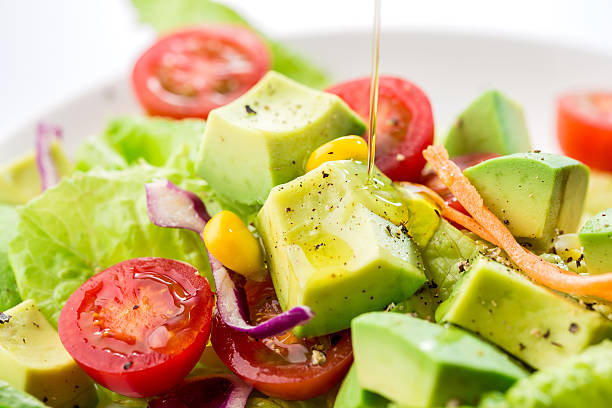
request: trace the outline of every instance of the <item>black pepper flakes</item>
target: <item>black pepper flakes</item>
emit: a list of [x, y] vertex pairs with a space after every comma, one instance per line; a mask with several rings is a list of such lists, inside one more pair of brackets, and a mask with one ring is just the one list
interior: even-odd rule
[[551, 333], [549, 328], [543, 335], [543, 338], [547, 339], [547, 337], [548, 339]]
[[252, 115], [257, 113], [249, 104], [245, 105], [245, 110], [247, 114]]
[[519, 347], [520, 351], [522, 351], [526, 349], [526, 347], [523, 343], [519, 343]]
[[322, 172], [322, 177], [325, 178], [329, 177], [329, 173], [327, 173], [323, 171]]
[[563, 346], [563, 345], [557, 342], [553, 341], [551, 341], [551, 344], [554, 346], [562, 348]]
[[134, 305], [132, 309], [135, 310], [137, 310], [139, 307], [139, 305]]
[[9, 322], [12, 316], [7, 314], [3, 312], [0, 312], [0, 324], [4, 324]]
[[127, 362], [123, 365], [123, 369], [126, 370], [130, 369], [132, 367], [133, 363], [134, 362], [129, 361]]
[[572, 333], [576, 333], [579, 329], [579, 325], [576, 323], [572, 322], [569, 327], [569, 331]]

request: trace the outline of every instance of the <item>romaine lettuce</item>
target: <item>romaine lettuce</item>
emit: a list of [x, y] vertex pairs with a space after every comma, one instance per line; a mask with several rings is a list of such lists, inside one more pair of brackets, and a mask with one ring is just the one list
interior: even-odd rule
[[95, 273], [126, 259], [151, 256], [171, 258], [188, 262], [208, 277], [210, 270], [200, 238], [193, 232], [156, 227], [150, 221], [147, 214], [144, 184], [155, 179], [167, 179], [202, 196], [206, 204], [212, 199], [205, 181], [185, 178], [183, 174], [173, 170], [153, 167], [144, 164], [121, 171], [94, 171], [86, 173], [77, 173], [28, 203], [19, 210], [18, 235], [9, 243], [9, 259], [15, 273], [18, 288], [22, 298], [35, 300], [49, 321], [56, 325], [62, 306], [70, 295], [87, 279]]
[[13, 387], [5, 381], [0, 380], [0, 408], [45, 408], [47, 406], [34, 397]]
[[[224, 23], [249, 25], [247, 21], [234, 11], [228, 7], [213, 1], [205, 0], [131, 0], [139, 13], [141, 21], [150, 25], [160, 33], [168, 32], [180, 27], [204, 23]], [[329, 82], [327, 75], [320, 69], [295, 52], [291, 51], [281, 43], [264, 38], [270, 49], [273, 59], [272, 69], [313, 88], [324, 88]]]
[[9, 263], [8, 256], [8, 249], [9, 241], [15, 236], [17, 228], [17, 223], [19, 218], [16, 209], [11, 205], [0, 204], [0, 311], [3, 311], [21, 302], [21, 298], [18, 292], [13, 271]]

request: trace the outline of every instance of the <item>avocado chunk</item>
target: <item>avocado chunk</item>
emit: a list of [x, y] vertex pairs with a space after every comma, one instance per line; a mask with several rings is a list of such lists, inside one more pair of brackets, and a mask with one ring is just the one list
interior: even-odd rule
[[563, 233], [576, 232], [580, 221], [589, 179], [589, 169], [576, 160], [563, 156], [543, 153], [520, 153], [488, 160], [466, 169], [464, 173], [478, 190], [484, 201], [485, 206], [504, 222], [518, 241], [536, 251], [545, 252], [551, 248], [556, 232]]
[[484, 391], [505, 391], [517, 380], [526, 376], [526, 372], [493, 346], [458, 328], [441, 326], [403, 314], [379, 312], [373, 312], [357, 317], [351, 324], [355, 362], [359, 381], [362, 387], [390, 399], [400, 406], [413, 407], [431, 407], [446, 406], [450, 400], [472, 405]]
[[403, 198], [406, 206], [408, 207], [410, 219], [405, 222], [405, 224], [409, 230], [412, 237], [421, 248], [425, 248], [434, 234], [440, 222], [440, 213], [437, 205], [427, 198], [420, 194], [419, 188], [410, 183], [401, 182], [394, 185]]
[[56, 332], [44, 317], [33, 301], [27, 300], [4, 312], [4, 316], [9, 316], [8, 321], [0, 325], [0, 379], [7, 382], [17, 389], [29, 393], [51, 407], [70, 408], [77, 406], [84, 408], [96, 406], [97, 397], [92, 381], [73, 360], [63, 347]]
[[[41, 182], [39, 172], [37, 167], [35, 153], [31, 152], [8, 163], [0, 167], [0, 202], [16, 205], [25, 203], [37, 196], [42, 192]], [[73, 166], [63, 151], [59, 143], [53, 142], [51, 145], [51, 155], [61, 177], [71, 174]]]
[[422, 253], [425, 268], [425, 272], [429, 280], [436, 285], [440, 300], [446, 300], [450, 295], [454, 286], [461, 276], [468, 262], [478, 256], [480, 252], [486, 249], [485, 246], [458, 229], [445, 220], [442, 219], [429, 242]]
[[256, 225], [266, 250], [268, 266], [281, 307], [286, 310], [297, 305], [306, 305], [313, 309], [315, 316], [308, 324], [295, 328], [294, 333], [299, 336], [317, 336], [348, 328], [353, 317], [369, 311], [382, 310], [391, 303], [401, 301], [411, 296], [426, 281], [419, 249], [402, 223], [410, 218], [407, 208], [387, 177], [379, 172], [375, 173], [376, 183], [368, 185], [366, 165], [350, 161], [332, 161], [324, 164], [301, 177], [273, 189], [257, 217]]
[[362, 388], [359, 382], [355, 365], [353, 363], [341, 386], [335, 401], [334, 408], [386, 408], [390, 402], [380, 395], [373, 393]]
[[515, 102], [495, 89], [486, 92], [473, 102], [457, 119], [444, 140], [444, 144], [451, 157], [478, 152], [506, 155], [530, 150], [530, 143], [522, 108]]
[[455, 288], [450, 298], [440, 305], [436, 312], [436, 320], [440, 322], [448, 322], [476, 333], [520, 359], [531, 366], [538, 369], [553, 365], [612, 335], [612, 323], [598, 312], [587, 310], [570, 298], [564, 297], [534, 283], [519, 273], [497, 262], [483, 257], [474, 261]]
[[610, 384], [612, 377], [612, 342], [605, 341], [600, 344], [590, 347], [580, 354], [572, 357], [554, 366], [539, 371], [527, 378], [520, 380], [507, 391], [505, 396], [495, 393], [487, 394], [479, 406], [481, 408], [576, 408], [580, 407], [597, 408], [609, 408], [612, 400], [612, 388]]
[[365, 131], [365, 124], [338, 96], [308, 88], [275, 72], [270, 72], [250, 90], [232, 103], [212, 111], [209, 115], [199, 155], [197, 171], [219, 194], [245, 204], [262, 204], [273, 186], [287, 182], [304, 173], [304, 165], [310, 154], [317, 147], [335, 138], [350, 134], [362, 135]]
[[581, 244], [583, 248], [584, 257], [589, 273], [596, 274], [612, 272], [612, 208], [599, 213], [595, 216], [590, 218], [581, 229], [578, 235]]
[[21, 298], [18, 291], [14, 273], [9, 261], [8, 252], [9, 243], [17, 233], [17, 225], [19, 220], [19, 216], [15, 207], [0, 203], [0, 296], [0, 311], [5, 310], [21, 302]]

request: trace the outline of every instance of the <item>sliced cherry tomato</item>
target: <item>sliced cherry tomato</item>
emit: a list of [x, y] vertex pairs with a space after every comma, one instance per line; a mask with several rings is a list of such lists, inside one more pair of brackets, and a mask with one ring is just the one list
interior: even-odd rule
[[[434, 129], [433, 114], [429, 99], [419, 87], [408, 81], [400, 78], [389, 76], [381, 76], [379, 80], [379, 99], [376, 125], [376, 156], [375, 163], [379, 169], [394, 181], [417, 181], [425, 164], [422, 152], [427, 146], [433, 143]], [[370, 77], [345, 82], [331, 87], [327, 91], [338, 95], [358, 114], [367, 122], [369, 115]]]
[[181, 382], [196, 364], [207, 343], [210, 332], [214, 297], [206, 279], [201, 276], [195, 268], [183, 262], [160, 258], [138, 258], [119, 263], [93, 276], [74, 292], [65, 305], [60, 315], [58, 327], [60, 339], [66, 349], [87, 374], [100, 384], [120, 394], [132, 397], [144, 397], [163, 394]]
[[557, 108], [557, 129], [560, 145], [565, 154], [583, 162], [591, 167], [606, 171], [612, 171], [612, 93], [583, 93], [579, 94], [568, 94], [559, 98]]
[[142, 55], [135, 64], [132, 74], [132, 82], [137, 98], [148, 113], [152, 115], [180, 118], [192, 117], [205, 118], [212, 109], [227, 104], [248, 90], [269, 70], [271, 63], [270, 53], [266, 45], [258, 35], [246, 27], [231, 25], [209, 25], [182, 30], [161, 38]]
[[[467, 212], [445, 185], [440, 180], [436, 174], [432, 169], [428, 168], [423, 174], [422, 183], [440, 195], [448, 205], [466, 214]], [[484, 161], [495, 157], [499, 157], [499, 155], [494, 153], [473, 153], [454, 157], [450, 160], [454, 162], [463, 170]]]
[[[300, 400], [312, 398], [331, 389], [344, 377], [353, 360], [350, 332], [348, 330], [327, 336], [304, 339], [297, 338], [290, 332], [274, 337], [257, 340], [244, 333], [231, 329], [216, 315], [213, 319], [213, 332], [211, 338], [212, 345], [222, 361], [239, 377], [267, 395], [288, 400]], [[264, 321], [281, 312], [271, 279], [261, 283], [248, 281], [245, 286], [251, 322], [255, 324]]]

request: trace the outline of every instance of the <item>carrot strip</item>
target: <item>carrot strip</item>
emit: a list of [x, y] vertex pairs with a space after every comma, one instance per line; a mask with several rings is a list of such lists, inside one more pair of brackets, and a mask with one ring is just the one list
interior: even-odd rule
[[442, 215], [449, 220], [454, 222], [464, 227], [477, 235], [481, 238], [497, 246], [499, 246], [494, 236], [493, 236], [476, 221], [472, 218], [457, 210], [449, 206], [445, 206], [443, 210]]
[[428, 147], [423, 153], [424, 157], [433, 168], [444, 185], [446, 185], [453, 194], [473, 218], [477, 222], [494, 237], [497, 245], [503, 249], [517, 266], [536, 282], [555, 290], [576, 295], [596, 296], [607, 300], [612, 301], [612, 273], [586, 276], [568, 273], [557, 266], [547, 262], [524, 248], [518, 243], [504, 224], [490, 211], [485, 207], [482, 198], [476, 189], [464, 175], [457, 165], [449, 159], [448, 153], [444, 147], [437, 145]]

